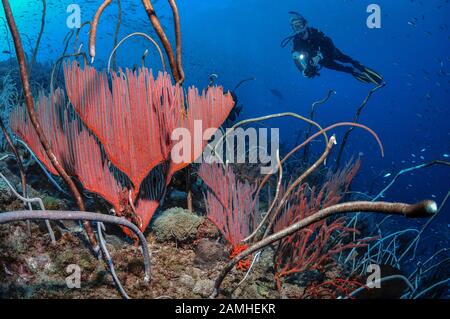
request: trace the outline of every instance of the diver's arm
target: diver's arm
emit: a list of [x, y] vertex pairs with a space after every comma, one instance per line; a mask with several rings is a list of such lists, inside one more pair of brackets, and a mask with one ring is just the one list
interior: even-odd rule
[[305, 68], [305, 64], [303, 61], [302, 57], [303, 55], [301, 51], [296, 51], [298, 50], [293, 49], [292, 54], [292, 58], [296, 66], [299, 70], [299, 71], [303, 72]]
[[295, 64], [305, 77], [310, 78], [312, 78], [319, 75], [317, 65], [312, 65], [311, 60], [308, 54], [305, 52], [294, 51], [292, 54], [292, 57]]

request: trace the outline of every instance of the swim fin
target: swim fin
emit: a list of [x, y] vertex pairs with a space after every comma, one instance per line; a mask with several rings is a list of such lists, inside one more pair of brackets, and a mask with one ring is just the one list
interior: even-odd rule
[[364, 70], [363, 74], [366, 74], [373, 84], [379, 85], [383, 84], [384, 80], [382, 76], [380, 74], [373, 70], [369, 68], [365, 67], [365, 72]]
[[357, 73], [359, 74], [354, 74], [354, 77], [361, 82], [366, 83], [372, 83], [372, 80], [364, 73]]

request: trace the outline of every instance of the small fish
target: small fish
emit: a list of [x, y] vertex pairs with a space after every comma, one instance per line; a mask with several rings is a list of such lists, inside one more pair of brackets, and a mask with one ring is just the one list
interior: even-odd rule
[[420, 156], [420, 159], [425, 160], [424, 156]]
[[3, 50], [2, 53], [5, 54], [11, 54], [11, 52], [7, 50]]
[[281, 100], [284, 100], [284, 98], [280, 91], [279, 91], [275, 89], [270, 89], [270, 92], [276, 97]]
[[422, 148], [420, 152], [425, 152], [426, 150], [426, 148], [423, 148], [423, 150]]
[[444, 159], [445, 158], [449, 158], [450, 156], [449, 154], [443, 154]]
[[383, 178], [386, 178], [391, 176], [391, 173], [388, 173], [384, 175]]
[[436, 198], [436, 195], [432, 194], [431, 196], [432, 198]]
[[412, 153], [411, 155], [414, 159], [416, 156], [416, 155]]

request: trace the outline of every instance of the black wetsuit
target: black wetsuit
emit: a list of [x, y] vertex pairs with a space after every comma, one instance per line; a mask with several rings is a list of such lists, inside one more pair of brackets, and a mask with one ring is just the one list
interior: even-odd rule
[[[303, 52], [307, 52], [310, 58], [317, 56], [319, 50], [322, 54], [323, 58], [319, 63], [321, 67], [323, 67], [356, 75], [364, 70], [364, 66], [357, 61], [346, 55], [336, 48], [332, 40], [322, 32], [314, 28], [307, 27], [308, 36], [307, 39], [303, 39], [301, 34], [298, 34], [293, 37], [293, 51]], [[311, 77], [318, 75], [318, 70], [310, 70], [307, 74]], [[351, 64], [351, 66], [338, 63], [339, 62], [349, 64]]]

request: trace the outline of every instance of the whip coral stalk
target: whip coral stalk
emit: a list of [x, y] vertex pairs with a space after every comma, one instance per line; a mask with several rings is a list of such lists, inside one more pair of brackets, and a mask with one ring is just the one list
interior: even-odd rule
[[[175, 81], [180, 84], [183, 82], [182, 78], [180, 75], [180, 68], [179, 68], [171, 45], [167, 37], [157, 16], [152, 4], [150, 0], [142, 0], [142, 3], [148, 16], [151, 23], [160, 40], [163, 45], [165, 51], [168, 58], [173, 77]], [[181, 32], [179, 26], [179, 22], [178, 11], [176, 8], [175, 2], [173, 0], [169, 2], [171, 6], [174, 15], [174, 19], [177, 43], [177, 53], [179, 50], [180, 54], [178, 60], [181, 67]]]
[[17, 162], [18, 167], [20, 176], [21, 178], [22, 191], [23, 197], [27, 198], [27, 188], [26, 181], [25, 168], [24, 168], [22, 160], [18, 151], [13, 141], [4, 124], [2, 119], [0, 117], [0, 128], [4, 136], [7, 143], [11, 149]]
[[[362, 103], [357, 110], [353, 121], [354, 123], [358, 123], [360, 115], [363, 109], [369, 101], [372, 95], [377, 91], [385, 86], [386, 85], [383, 81], [383, 83], [377, 86], [371, 90], [365, 98]], [[341, 160], [345, 146], [350, 134], [354, 128], [355, 127], [349, 127], [343, 137], [341, 145], [337, 156], [335, 168], [336, 172], [339, 168]]]
[[96, 53], [95, 47], [97, 30], [99, 20], [105, 8], [111, 4], [112, 0], [105, 0], [102, 4], [98, 9], [92, 21], [91, 26], [89, 40], [89, 53], [91, 57], [91, 64], [92, 62], [93, 64]]
[[181, 84], [184, 82], [185, 74], [184, 76], [184, 71], [182, 67], [182, 53], [181, 32], [181, 28], [180, 19], [177, 6], [175, 0], [168, 0], [170, 6], [172, 10], [174, 21], [174, 27], [176, 39], [176, 57], [177, 69], [180, 77], [177, 83]]
[[[321, 105], [326, 103], [331, 97], [333, 95], [337, 94], [337, 93], [334, 89], [330, 89], [332, 90], [329, 90], [327, 96], [324, 98], [320, 100], [313, 102], [311, 106], [311, 110], [309, 114], [309, 118], [314, 121], [314, 116], [316, 108]], [[303, 154], [303, 162], [308, 163], [309, 155], [309, 149], [310, 145], [309, 144], [305, 146]], [[312, 130], [312, 125], [309, 125], [308, 129], [305, 135], [305, 139], [308, 139], [311, 134]]]
[[29, 68], [29, 74], [32, 75], [32, 69], [35, 62], [41, 39], [44, 30], [46, 11], [46, 0], [42, 0], [43, 9], [42, 10], [41, 26], [37, 40], [35, 46], [32, 56]]
[[[114, 35], [114, 46], [115, 48], [118, 42], [118, 35], [120, 27], [122, 12], [121, 8], [121, 4], [120, 0], [117, 0], [118, 11], [118, 15], [117, 20], [116, 27]], [[117, 65], [116, 64], [116, 56], [114, 53], [113, 58], [113, 69], [116, 69]]]
[[[19, 33], [8, 0], [2, 0], [3, 5], [8, 24], [12, 35], [19, 65], [20, 75], [25, 95], [25, 100], [29, 118], [34, 128], [40, 143], [54, 168], [63, 179], [69, 187], [74, 196], [76, 202], [80, 210], [85, 211], [85, 206], [80, 193], [76, 186], [55, 155], [49, 143], [47, 138], [42, 129], [34, 109], [34, 102], [30, 86], [25, 57]], [[84, 225], [90, 241], [96, 251], [98, 251], [98, 247], [95, 236], [90, 225], [86, 222]]]
[[265, 232], [264, 236], [269, 234], [275, 221], [279, 214], [279, 213], [286, 203], [290, 195], [296, 188], [298, 186], [319, 166], [325, 161], [332, 148], [336, 143], [335, 136], [332, 136], [329, 141], [321, 157], [312, 165], [298, 178], [294, 182], [290, 184], [282, 198], [281, 198], [277, 207], [273, 214], [271, 215], [271, 211], [268, 212], [268, 217], [271, 216], [269, 223]]
[[0, 214], [0, 224], [26, 220], [84, 220], [101, 222], [119, 225], [127, 228], [139, 238], [144, 259], [144, 275], [145, 273], [144, 281], [146, 282], [150, 281], [150, 256], [147, 242], [144, 235], [142, 233], [136, 226], [125, 219], [113, 216], [109, 216], [104, 214], [95, 213], [80, 211], [61, 211], [39, 210], [33, 211], [13, 211]]

